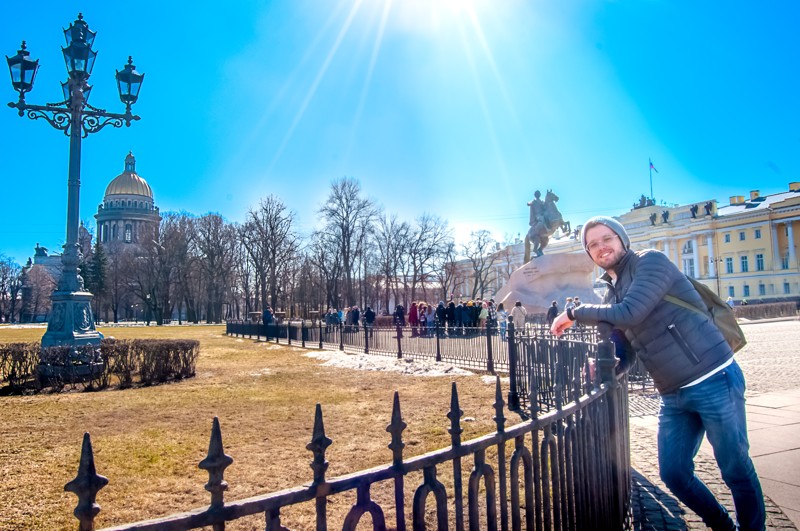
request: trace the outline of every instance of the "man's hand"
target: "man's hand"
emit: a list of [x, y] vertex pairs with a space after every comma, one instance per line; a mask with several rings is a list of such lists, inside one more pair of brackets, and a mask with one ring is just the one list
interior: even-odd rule
[[554, 336], [560, 337], [566, 329], [572, 326], [574, 322], [569, 319], [566, 312], [562, 312], [562, 313], [558, 315], [551, 326], [550, 331]]

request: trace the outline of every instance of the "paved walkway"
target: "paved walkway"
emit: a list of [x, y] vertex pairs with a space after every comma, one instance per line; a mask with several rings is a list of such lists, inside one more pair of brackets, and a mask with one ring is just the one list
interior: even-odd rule
[[[800, 378], [800, 349], [800, 323], [792, 321], [780, 323], [764, 323], [744, 327], [749, 345], [737, 355], [737, 362], [741, 365], [748, 384], [747, 399], [748, 429], [752, 456], [764, 490], [767, 512], [767, 530], [796, 530], [800, 525]], [[650, 413], [631, 418], [631, 449], [634, 489], [633, 501], [634, 530], [706, 530], [699, 518], [676, 500], [661, 482], [658, 474], [656, 440], [657, 420], [651, 409], [639, 407], [639, 411]], [[705, 441], [695, 461], [697, 473], [733, 515], [734, 510], [729, 491], [720, 476], [710, 445]]]

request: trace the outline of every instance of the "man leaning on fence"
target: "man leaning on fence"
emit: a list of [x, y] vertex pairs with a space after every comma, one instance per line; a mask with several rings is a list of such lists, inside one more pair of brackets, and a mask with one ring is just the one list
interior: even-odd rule
[[744, 404], [745, 381], [731, 348], [712, 320], [703, 314], [664, 300], [665, 294], [678, 298], [704, 311], [703, 302], [687, 277], [662, 253], [656, 250], [631, 251], [629, 238], [623, 226], [611, 217], [599, 216], [590, 219], [583, 226], [581, 235], [584, 248], [596, 265], [606, 271], [602, 278], [607, 285], [607, 291], [602, 304], [583, 304], [560, 314], [552, 324], [551, 333], [560, 335], [574, 323], [593, 324], [603, 321], [624, 332], [626, 350], [632, 353], [626, 363], [636, 354], [649, 372], [661, 396], [658, 432], [659, 473], [666, 486], [690, 509], [699, 515], [707, 526], [715, 530], [737, 529], [732, 518], [707, 487], [694, 473], [693, 460], [706, 433], [723, 478], [730, 489], [734, 501], [739, 530], [762, 530], [765, 526], [765, 510], [762, 490], [749, 453]]

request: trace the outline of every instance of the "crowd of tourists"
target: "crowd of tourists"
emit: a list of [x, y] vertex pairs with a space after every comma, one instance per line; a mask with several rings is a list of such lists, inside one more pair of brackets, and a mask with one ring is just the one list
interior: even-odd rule
[[[413, 301], [407, 311], [402, 304], [398, 304], [392, 315], [393, 325], [410, 328], [412, 337], [431, 337], [438, 331], [441, 337], [447, 337], [466, 334], [482, 330], [499, 331], [502, 340], [506, 341], [509, 319], [511, 318], [517, 327], [525, 325], [527, 312], [519, 300], [509, 312], [502, 303], [497, 304], [493, 299], [486, 300], [476, 299], [461, 301], [440, 301], [436, 304], [420, 301]], [[375, 326], [376, 314], [369, 305], [363, 312], [357, 306], [342, 309], [328, 308], [324, 318], [325, 327], [342, 326], [345, 332], [358, 331], [361, 326], [370, 328]]]

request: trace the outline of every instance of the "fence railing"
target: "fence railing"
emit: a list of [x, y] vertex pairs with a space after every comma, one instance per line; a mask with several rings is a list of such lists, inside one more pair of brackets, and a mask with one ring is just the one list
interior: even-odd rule
[[308, 348], [331, 348], [351, 352], [366, 353], [400, 358], [409, 357], [447, 362], [463, 367], [492, 372], [496, 370], [508, 371], [507, 336], [505, 331], [497, 328], [447, 327], [416, 328], [408, 327], [371, 327], [339, 324], [327, 325], [320, 322], [313, 325], [305, 321], [295, 321], [266, 325], [251, 322], [231, 321], [226, 324], [226, 334], [298, 345]]
[[[453, 382], [448, 416], [451, 446], [411, 458], [405, 456], [403, 435], [406, 425], [402, 417], [399, 394], [395, 393], [392, 415], [387, 430], [390, 436], [391, 463], [337, 478], [327, 478], [326, 449], [334, 442], [325, 435], [322, 407], [317, 405], [310, 444], [312, 477], [309, 484], [233, 502], [226, 502], [223, 495], [228, 486], [223, 473], [234, 461], [225, 453], [219, 419], [213, 421], [207, 457], [198, 464], [210, 475], [205, 488], [210, 494], [210, 505], [162, 518], [118, 526], [116, 530], [187, 530], [210, 526], [215, 530], [225, 530], [226, 523], [261, 513], [267, 531], [287, 530], [292, 523], [283, 521], [283, 509], [304, 504], [316, 515], [316, 530], [327, 530], [330, 498], [355, 492], [355, 501], [342, 521], [333, 527], [354, 531], [365, 514], [369, 514], [373, 529], [441, 529], [476, 530], [624, 529], [630, 527], [631, 482], [628, 431], [628, 405], [623, 374], [616, 375], [613, 345], [605, 338], [596, 345], [598, 378], [591, 385], [580, 377], [580, 369], [558, 377], [570, 379], [570, 385], [553, 387], [554, 409], [541, 416], [536, 392], [530, 392], [529, 419], [507, 428], [500, 379], [496, 380], [494, 411], [495, 432], [463, 442], [457, 385]], [[91, 530], [101, 507], [96, 502], [97, 493], [110, 481], [96, 472], [89, 433], [84, 436], [78, 476], [64, 487], [79, 496], [75, 512], [82, 530]], [[378, 503], [386, 497], [373, 495], [386, 489], [393, 492], [389, 502]]]
[[[247, 337], [310, 348], [337, 349], [346, 352], [445, 362], [468, 369], [508, 373], [511, 380], [511, 388], [508, 398], [509, 408], [526, 418], [534, 378], [539, 411], [548, 411], [555, 407], [556, 393], [566, 396], [575, 378], [587, 379], [589, 358], [595, 357], [598, 338], [597, 327], [577, 326], [567, 329], [560, 339], [552, 336], [547, 325], [527, 323], [517, 328], [511, 319], [506, 328], [440, 327], [438, 323], [432, 328], [413, 328], [409, 326], [375, 327], [295, 321], [267, 324], [243, 321], [229, 321], [226, 326], [226, 334], [236, 336]], [[629, 371], [631, 387], [638, 389], [652, 389], [652, 381], [637, 361]]]

